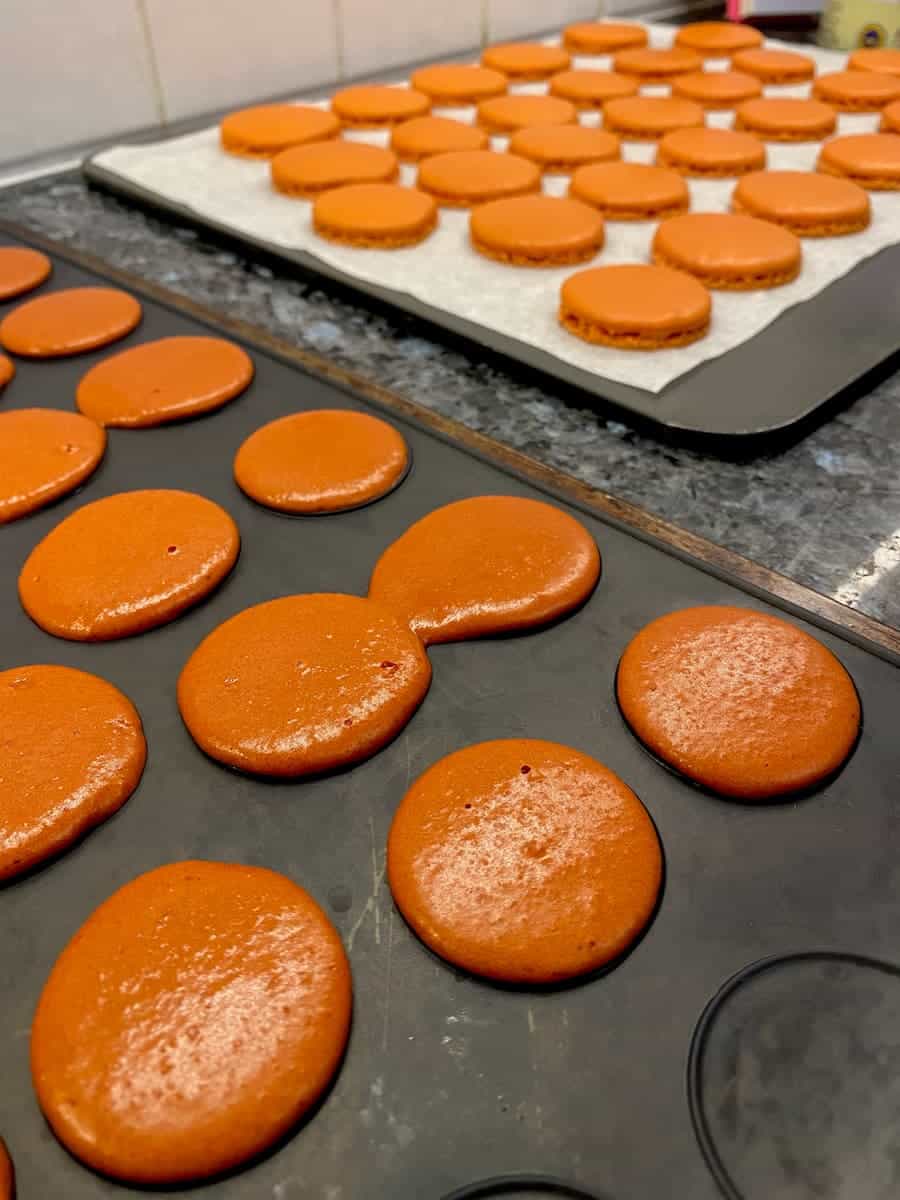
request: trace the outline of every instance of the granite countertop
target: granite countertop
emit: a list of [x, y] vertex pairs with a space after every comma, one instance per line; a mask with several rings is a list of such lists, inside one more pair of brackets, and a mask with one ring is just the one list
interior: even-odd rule
[[13, 186], [0, 193], [0, 215], [164, 286], [218, 311], [246, 320], [291, 343], [317, 353], [563, 471], [632, 502], [890, 624], [900, 628], [900, 371], [790, 449], [738, 463], [668, 446], [559, 395], [548, 381], [528, 382], [517, 372], [506, 373], [476, 347], [447, 346], [422, 323], [373, 311], [320, 282], [282, 274], [204, 239], [192, 230], [152, 217], [87, 187], [75, 172]]

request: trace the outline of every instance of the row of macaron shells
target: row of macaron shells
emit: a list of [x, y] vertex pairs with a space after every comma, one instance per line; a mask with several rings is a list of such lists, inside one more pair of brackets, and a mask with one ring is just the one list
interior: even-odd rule
[[[869, 200], [852, 182], [791, 173], [761, 175], [766, 149], [753, 134], [703, 128], [704, 110], [696, 100], [632, 97], [640, 80], [622, 73], [579, 71], [550, 74], [551, 96], [504, 95], [509, 80], [548, 74], [568, 65], [566, 51], [537, 43], [489, 48], [482, 66], [428, 66], [413, 75], [413, 89], [382, 86], [344, 89], [332, 99], [333, 113], [303, 109], [330, 140], [336, 131], [335, 113], [348, 128], [390, 126], [392, 150], [347, 140], [292, 148], [273, 157], [272, 178], [277, 191], [316, 200], [312, 221], [321, 236], [349, 245], [391, 247], [416, 244], [431, 234], [438, 222], [437, 205], [474, 208], [471, 241], [476, 250], [498, 261], [528, 266], [558, 266], [590, 261], [603, 245], [603, 228], [596, 211], [611, 219], [659, 219], [683, 212], [689, 205], [682, 176], [724, 177], [748, 174], [733, 202], [735, 210], [775, 221], [795, 233], [815, 235], [856, 232], [869, 222]], [[576, 277], [563, 292], [562, 323], [575, 335], [632, 349], [679, 345], [704, 334], [711, 304], [704, 287], [642, 264], [591, 271], [589, 283]], [[689, 218], [661, 236], [676, 245], [660, 251], [657, 261], [690, 270], [709, 286], [748, 288], [788, 283], [800, 270], [800, 245], [783, 233], [750, 226], [746, 217], [724, 222], [719, 214], [701, 214], [699, 227], [727, 247], [737, 237], [761, 246], [762, 262], [734, 263], [730, 254], [711, 269], [698, 270], [692, 253], [679, 257], [677, 244], [696, 244], [698, 221]], [[749, 75], [692, 72], [698, 63], [694, 50], [621, 49], [615, 65], [674, 77], [738, 84], [729, 98], [719, 86], [707, 106], [733, 105], [761, 85]], [[807, 56], [738, 47], [737, 54], [758, 56], [760, 73], [809, 74], [815, 66]], [[611, 38], [646, 38], [641, 28], [600, 23], [567, 30], [566, 42], [609, 46]], [[816, 138], [834, 129], [835, 110], [819, 101], [768, 101], [769, 106], [800, 110], [800, 137], [811, 137], [808, 108], [819, 122]], [[660, 140], [656, 161], [675, 171], [620, 161], [619, 137]], [[629, 314], [622, 325], [622, 288], [639, 298], [656, 297], [661, 327], [646, 319], [637, 330]], [[479, 101], [479, 126], [422, 114], [430, 105]], [[569, 194], [580, 203], [539, 196], [541, 171], [574, 171]], [[605, 109], [605, 130], [576, 125], [577, 106], [559, 92], [578, 96], [581, 104]], [[419, 162], [418, 189], [402, 189], [386, 182], [396, 178], [399, 159]], [[762, 119], [761, 137], [793, 138], [797, 133], [764, 127], [770, 118], [765, 99], [746, 115]], [[849, 72], [888, 85], [880, 100], [900, 97], [900, 81], [870, 70]], [[234, 150], [233, 128], [260, 110], [250, 110], [223, 121], [222, 144]], [[512, 133], [511, 154], [488, 153], [488, 133]], [[710, 22], [692, 29], [721, 52], [721, 27]], [[754, 32], [725, 25], [728, 46], [745, 46]], [[682, 303], [691, 313], [684, 327], [671, 328], [671, 312]], [[692, 26], [679, 35], [691, 40]]]

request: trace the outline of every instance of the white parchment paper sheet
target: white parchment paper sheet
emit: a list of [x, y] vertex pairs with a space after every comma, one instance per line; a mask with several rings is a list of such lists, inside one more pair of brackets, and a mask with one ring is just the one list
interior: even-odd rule
[[[239, 234], [250, 235], [291, 251], [305, 251], [353, 277], [407, 294], [424, 303], [539, 348], [562, 361], [607, 378], [656, 392], [700, 363], [721, 354], [755, 335], [787, 308], [814, 296], [865, 258], [900, 240], [900, 193], [871, 193], [873, 222], [867, 231], [844, 237], [803, 240], [804, 266], [798, 280], [782, 288], [746, 293], [714, 292], [712, 329], [707, 337], [689, 347], [648, 353], [622, 351], [585, 344], [558, 326], [557, 315], [559, 287], [574, 268], [533, 270], [500, 265], [480, 257], [468, 244], [466, 213], [443, 209], [439, 230], [419, 247], [389, 251], [351, 249], [327, 243], [312, 231], [309, 203], [278, 195], [270, 186], [268, 164], [229, 156], [219, 149], [217, 128], [149, 145], [116, 147], [95, 157], [96, 164]], [[607, 222], [605, 247], [592, 265], [648, 260], [655, 223]], [[689, 180], [693, 211], [727, 211], [735, 181]], [[774, 169], [812, 169], [821, 144], [769, 144], [767, 165]], [[839, 134], [877, 129], [877, 114], [839, 117]], [[817, 60], [819, 72], [842, 69], [846, 56], [809, 47], [799, 48]], [[622, 156], [631, 161], [653, 161], [655, 145], [625, 141]], [[673, 26], [649, 26], [652, 45], [671, 44]], [[568, 177], [547, 176], [543, 187], [550, 194], [565, 194]], [[809, 86], [766, 88], [767, 95], [809, 95]], [[349, 133], [348, 137], [387, 145], [387, 133]], [[610, 67], [607, 57], [576, 58], [574, 66]], [[709, 113], [708, 124], [729, 127], [733, 113]], [[471, 121], [472, 109], [434, 110]], [[514, 90], [541, 93], [545, 85], [524, 85]], [[404, 182], [414, 183], [415, 168], [403, 167]], [[708, 62], [708, 69], [728, 69], [724, 60]], [[581, 117], [585, 124], [599, 124], [599, 118], [594, 113]], [[667, 94], [668, 88], [644, 88], [647, 93]], [[496, 148], [504, 148], [506, 139], [496, 138]], [[773, 41], [770, 46], [797, 50]]]

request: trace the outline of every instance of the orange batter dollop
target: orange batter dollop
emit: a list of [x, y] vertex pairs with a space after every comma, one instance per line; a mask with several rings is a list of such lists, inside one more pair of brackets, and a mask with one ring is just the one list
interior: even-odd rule
[[209, 862], [182, 862], [154, 869], [119, 889], [94, 912], [63, 950], [43, 989], [32, 1026], [31, 1067], [39, 1103], [56, 1136], [73, 1154], [103, 1174], [135, 1184], [185, 1183], [236, 1167], [282, 1138], [320, 1097], [339, 1066], [349, 1033], [352, 978], [338, 933], [310, 895], [285, 876], [260, 868]]
[[49, 409], [22, 409], [0, 413], [0, 525], [31, 513], [69, 493], [90, 477], [102, 460], [106, 446], [106, 436], [103, 429], [93, 421], [74, 413]]
[[511, 982], [547, 983], [591, 972], [621, 955], [647, 925], [656, 905], [662, 877], [662, 856], [656, 830], [641, 802], [617, 776], [589, 756], [552, 742], [518, 739], [481, 743], [453, 753], [427, 770], [406, 794], [397, 811], [389, 834], [387, 868], [394, 900], [416, 933], [436, 954], [473, 973]]
[[57, 525], [32, 551], [19, 575], [19, 595], [26, 612], [38, 625], [55, 636], [78, 641], [105, 641], [139, 633], [170, 621], [215, 589], [233, 568], [241, 542], [236, 524], [220, 506], [201, 496], [176, 490], [146, 490], [116, 494], [83, 506]]
[[187, 728], [203, 751], [226, 765], [252, 773], [288, 777], [317, 773], [355, 762], [374, 754], [403, 728], [426, 695], [432, 671], [421, 641], [392, 612], [364, 598], [335, 594], [286, 596], [242, 611], [211, 632], [189, 658], [178, 682], [178, 703]]
[[49, 258], [41, 252], [23, 247], [6, 246], [0, 248], [0, 301], [5, 301], [32, 290], [45, 281], [51, 274], [52, 264]]
[[486, 496], [461, 500], [438, 509], [416, 522], [382, 554], [372, 574], [369, 597], [400, 613], [426, 644], [462, 640], [537, 626], [562, 616], [582, 604], [595, 588], [600, 572], [600, 556], [593, 538], [579, 522], [561, 510], [541, 501], [505, 496]]
[[20, 667], [0, 672], [0, 726], [4, 751], [0, 757], [0, 880], [10, 878], [55, 855], [118, 810], [130, 796], [140, 780], [146, 757], [146, 746], [140, 719], [133, 705], [116, 687], [93, 675], [63, 666], [41, 665]]
[[369, 503], [383, 496], [399, 483], [408, 467], [409, 453], [402, 435], [388, 423], [365, 413], [342, 410], [314, 410], [278, 419], [258, 429], [240, 446], [234, 462], [235, 479], [244, 492], [257, 502], [277, 510], [305, 514], [337, 512]]
[[841, 663], [823, 644], [788, 621], [744, 608], [707, 606], [676, 611], [655, 620], [639, 632], [624, 651], [617, 673], [617, 692], [622, 713], [636, 735], [653, 752], [688, 778], [720, 794], [750, 800], [762, 800], [804, 789], [828, 777], [844, 762], [854, 745], [860, 725], [860, 705], [852, 680]]
[[0, 342], [7, 351], [26, 357], [43, 358], [63, 357], [93, 350], [123, 338], [138, 325], [142, 314], [141, 304], [127, 292], [108, 287], [83, 287], [51, 292], [20, 304], [0, 321]]
[[107, 357], [89, 370], [78, 384], [76, 399], [79, 410], [102, 425], [129, 428], [146, 428], [214, 411], [245, 391], [253, 377], [254, 367], [249, 355], [239, 346], [222, 338], [198, 336], [176, 336], [145, 343]]

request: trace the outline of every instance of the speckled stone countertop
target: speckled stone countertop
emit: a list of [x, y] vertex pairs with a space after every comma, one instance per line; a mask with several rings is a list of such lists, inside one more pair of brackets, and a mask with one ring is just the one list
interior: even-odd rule
[[373, 312], [318, 283], [279, 273], [209, 242], [193, 231], [147, 215], [88, 188], [74, 172], [23, 184], [0, 192], [0, 215], [167, 287], [209, 307], [252, 323], [294, 344], [317, 353], [593, 485], [613, 493], [892, 625], [900, 628], [900, 372], [790, 449], [737, 464], [663, 444], [557, 395], [548, 381], [531, 384], [501, 369], [477, 348], [448, 347], [422, 324]]

